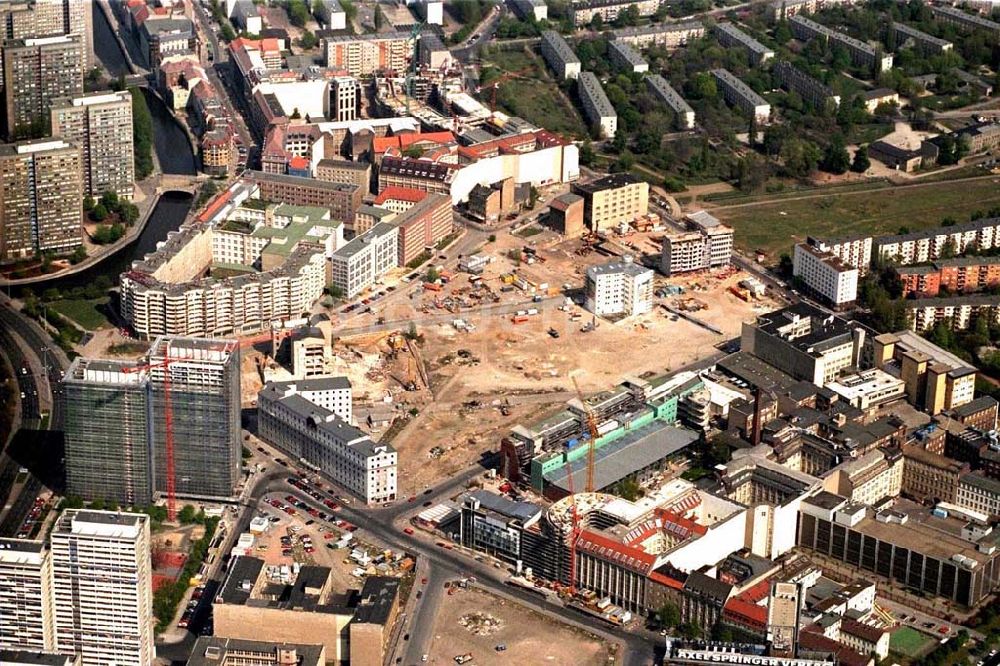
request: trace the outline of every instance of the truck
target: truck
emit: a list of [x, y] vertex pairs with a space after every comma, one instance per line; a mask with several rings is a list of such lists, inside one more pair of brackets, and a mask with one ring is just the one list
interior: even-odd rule
[[470, 653], [466, 653], [464, 654], [455, 656], [454, 661], [458, 664], [464, 664], [471, 661], [473, 659], [473, 655]]

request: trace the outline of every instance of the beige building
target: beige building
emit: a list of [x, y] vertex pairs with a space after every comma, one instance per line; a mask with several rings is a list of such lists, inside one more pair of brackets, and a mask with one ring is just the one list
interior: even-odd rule
[[82, 210], [83, 188], [80, 147], [59, 139], [47, 140], [0, 145], [0, 262], [32, 257], [38, 252], [67, 253], [82, 244]]
[[360, 83], [353, 77], [345, 77], [341, 76], [333, 79], [330, 83], [330, 119], [335, 122], [353, 121], [357, 119], [360, 99]]
[[359, 186], [364, 194], [369, 192], [371, 179], [371, 165], [366, 162], [358, 162], [340, 159], [322, 159], [316, 164], [315, 177], [320, 180]]
[[405, 72], [413, 52], [413, 41], [408, 33], [396, 32], [361, 36], [347, 35], [326, 37], [321, 41], [327, 67], [344, 68], [352, 77], [364, 77], [388, 70], [400, 73]]
[[45, 543], [41, 541], [10, 539], [0, 539], [0, 650], [30, 650], [34, 652], [50, 651], [53, 647], [51, 592], [52, 578], [50, 553]]
[[83, 94], [84, 47], [80, 37], [63, 35], [5, 41], [3, 49], [3, 82], [7, 121], [6, 133], [9, 140], [46, 136], [49, 130], [49, 111], [52, 100], [66, 96], [78, 96]]
[[903, 474], [901, 492], [919, 501], [942, 501], [951, 503], [955, 502], [960, 477], [969, 470], [967, 465], [947, 457], [926, 450], [916, 445], [903, 446]]
[[117, 194], [120, 198], [132, 199], [135, 179], [131, 96], [128, 91], [86, 94], [79, 97], [66, 97], [53, 100], [50, 111], [52, 135], [75, 143], [81, 147], [83, 168], [84, 192], [96, 198], [109, 191]]
[[59, 35], [73, 35], [79, 37], [84, 47], [84, 53], [88, 66], [93, 63], [93, 50], [90, 37], [93, 33], [92, 20], [92, 0], [13, 0], [0, 3], [0, 43], [5, 39], [21, 39]]
[[873, 340], [874, 363], [877, 368], [884, 369], [904, 380], [907, 401], [933, 415], [955, 409], [971, 402], [974, 398], [976, 378], [976, 370], [953, 354], [929, 342], [911, 331], [877, 335]]
[[621, 223], [629, 223], [648, 212], [649, 184], [629, 174], [621, 173], [610, 175], [588, 183], [573, 183], [572, 192], [584, 198], [584, 221], [588, 228], [594, 232], [606, 230]]
[[896, 497], [901, 493], [904, 462], [898, 453], [890, 455], [878, 448], [859, 457], [844, 462], [823, 479], [824, 489], [862, 504], [873, 505], [886, 498]]

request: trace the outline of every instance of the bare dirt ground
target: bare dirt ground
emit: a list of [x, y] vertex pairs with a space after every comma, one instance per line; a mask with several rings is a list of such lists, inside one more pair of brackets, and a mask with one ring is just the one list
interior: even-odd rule
[[[469, 588], [443, 597], [434, 625], [434, 634], [428, 654], [428, 664], [453, 664], [456, 656], [471, 653], [475, 664], [482, 666], [508, 664], [574, 664], [578, 666], [598, 666], [609, 663], [609, 646], [596, 637], [558, 623], [523, 607], [481, 591]], [[496, 645], [505, 644], [506, 650], [497, 652]]]
[[[450, 320], [419, 325], [419, 357], [430, 383], [430, 389], [415, 393], [397, 392], [399, 383], [388, 381], [404, 411], [412, 408], [418, 411], [391, 439], [401, 456], [400, 494], [412, 494], [476, 462], [485, 451], [497, 448], [500, 438], [516, 423], [528, 422], [555, 410], [574, 395], [572, 376], [585, 394], [611, 388], [626, 377], [669, 372], [715, 352], [715, 346], [740, 334], [741, 323], [774, 306], [766, 301], [746, 303], [728, 290], [746, 275], [730, 272], [670, 279], [656, 277], [657, 289], [668, 284], [683, 286], [685, 294], [655, 299], [654, 311], [615, 323], [598, 319], [596, 330], [584, 333], [580, 328], [593, 318], [577, 304], [564, 305], [561, 297], [546, 305], [531, 303], [530, 295], [520, 290], [499, 294], [500, 276], [516, 268], [504, 250], [533, 243], [546, 261], [516, 266], [518, 275], [534, 283], [559, 293], [563, 283], [579, 290], [586, 266], [611, 260], [594, 252], [582, 257], [576, 253], [581, 241], [564, 241], [547, 232], [525, 238], [503, 235], [490, 248], [496, 260], [487, 266], [482, 278], [492, 292], [501, 296], [501, 305], [512, 303], [539, 310], [524, 323], [514, 324], [509, 313], [499, 314], [478, 308], [460, 311], [453, 315], [474, 326], [472, 332], [459, 331]], [[459, 275], [440, 292], [429, 292], [408, 301], [415, 318], [446, 312], [433, 305], [447, 298], [469, 299], [469, 276]], [[707, 308], [690, 314], [722, 330], [723, 336], [670, 314], [661, 306], [693, 298]], [[659, 246], [660, 234], [652, 233], [617, 239], [618, 244], [636, 254], [653, 254]], [[387, 376], [406, 376], [408, 368], [397, 365]]]

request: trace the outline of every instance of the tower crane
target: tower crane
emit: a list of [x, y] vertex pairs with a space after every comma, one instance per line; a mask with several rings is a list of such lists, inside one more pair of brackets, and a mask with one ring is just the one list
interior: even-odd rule
[[587, 458], [587, 473], [586, 492], [594, 492], [594, 474], [596, 441], [599, 437], [599, 433], [596, 416], [591, 408], [587, 403], [579, 386], [575, 376], [571, 376], [576, 393], [584, 411], [586, 428], [590, 436], [588, 443]]
[[520, 79], [527, 78], [522, 75], [532, 69], [531, 67], [513, 72], [506, 72], [486, 86], [490, 89], [490, 109], [495, 112], [496, 108], [496, 93], [500, 85], [511, 79]]
[[579, 519], [573, 481], [572, 465], [567, 455], [565, 466], [567, 474], [567, 486], [571, 503], [571, 527], [569, 537], [569, 559], [570, 563], [569, 572], [569, 595], [575, 595], [576, 589], [575, 577], [576, 569], [576, 543], [579, 536]]

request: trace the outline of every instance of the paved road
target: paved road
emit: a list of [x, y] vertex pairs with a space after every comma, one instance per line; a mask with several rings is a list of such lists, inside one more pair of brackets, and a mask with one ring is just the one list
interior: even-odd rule
[[451, 48], [451, 54], [456, 60], [467, 64], [476, 60], [479, 48], [493, 39], [492, 35], [502, 18], [507, 12], [507, 7], [502, 4], [494, 6], [487, 17], [467, 39], [461, 44]]

